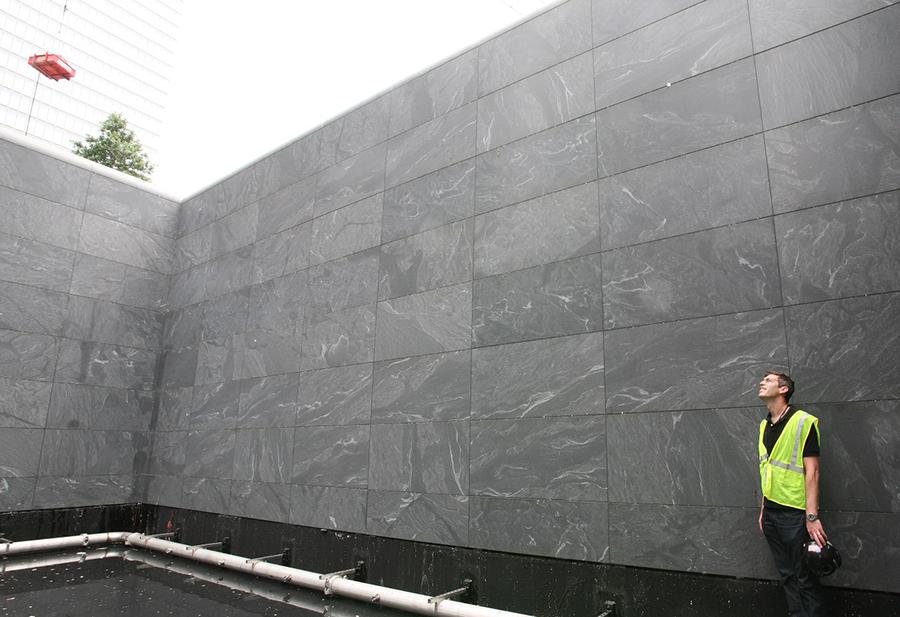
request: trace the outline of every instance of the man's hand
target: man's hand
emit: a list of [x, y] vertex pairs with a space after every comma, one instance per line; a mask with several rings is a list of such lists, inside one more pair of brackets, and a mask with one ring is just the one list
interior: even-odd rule
[[827, 535], [826, 535], [822, 524], [820, 520], [816, 520], [811, 522], [807, 521], [806, 525], [809, 536], [817, 543], [819, 547], [823, 547], [827, 541]]

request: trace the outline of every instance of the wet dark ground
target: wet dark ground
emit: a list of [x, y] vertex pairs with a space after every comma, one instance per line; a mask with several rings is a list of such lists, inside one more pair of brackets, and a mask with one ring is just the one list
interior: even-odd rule
[[[0, 617], [193, 617], [198, 616], [231, 617], [406, 617], [410, 614], [325, 596], [317, 591], [288, 586], [182, 560], [175, 561], [156, 558], [156, 565], [128, 560], [132, 558], [155, 560], [153, 556], [127, 550], [124, 555], [97, 559], [98, 553], [66, 554], [74, 563], [33, 567], [34, 561], [6, 559], [0, 561]], [[92, 560], [77, 562], [87, 556]]]

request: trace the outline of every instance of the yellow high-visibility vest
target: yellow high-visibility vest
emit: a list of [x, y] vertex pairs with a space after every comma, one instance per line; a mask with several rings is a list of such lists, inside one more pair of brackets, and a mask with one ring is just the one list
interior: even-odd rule
[[803, 449], [811, 430], [815, 429], [819, 438], [818, 418], [798, 409], [787, 422], [786, 426], [774, 445], [771, 452], [767, 454], [763, 439], [767, 420], [762, 420], [759, 432], [759, 459], [762, 493], [769, 500], [790, 507], [806, 509], [806, 496], [803, 460]]

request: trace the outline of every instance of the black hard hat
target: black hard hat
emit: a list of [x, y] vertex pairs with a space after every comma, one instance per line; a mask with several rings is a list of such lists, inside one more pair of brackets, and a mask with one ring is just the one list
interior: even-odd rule
[[818, 577], [822, 577], [830, 575], [840, 567], [842, 561], [839, 551], [828, 541], [822, 548], [813, 540], [808, 540], [803, 546], [804, 561], [809, 571]]

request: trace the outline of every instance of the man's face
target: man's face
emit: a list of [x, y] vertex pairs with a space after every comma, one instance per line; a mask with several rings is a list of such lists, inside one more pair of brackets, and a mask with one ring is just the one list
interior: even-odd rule
[[769, 374], [764, 376], [759, 385], [759, 390], [758, 394], [759, 398], [764, 400], [778, 397], [778, 396], [787, 392], [788, 386], [779, 386], [779, 377], [776, 375]]

